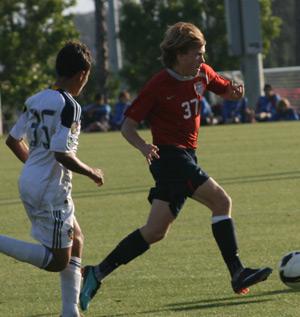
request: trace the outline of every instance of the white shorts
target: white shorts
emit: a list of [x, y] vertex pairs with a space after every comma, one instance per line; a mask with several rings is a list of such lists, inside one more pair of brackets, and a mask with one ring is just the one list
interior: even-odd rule
[[73, 242], [74, 226], [75, 215], [74, 214], [74, 206], [73, 202], [70, 198], [67, 203], [66, 203], [61, 206], [55, 206], [52, 210], [38, 209], [34, 207], [23, 201], [24, 206], [26, 210], [28, 216], [32, 224], [31, 235], [35, 239], [45, 246], [51, 249], [58, 249], [71, 247]]

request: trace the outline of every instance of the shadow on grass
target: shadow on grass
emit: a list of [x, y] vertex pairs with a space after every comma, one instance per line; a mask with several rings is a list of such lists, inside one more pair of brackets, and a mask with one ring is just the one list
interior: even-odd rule
[[298, 293], [300, 292], [295, 290], [289, 289], [284, 289], [282, 290], [278, 290], [263, 292], [257, 294], [242, 296], [235, 295], [235, 296], [224, 297], [209, 299], [191, 301], [187, 302], [180, 302], [172, 303], [165, 305], [165, 308], [158, 308], [154, 310], [137, 311], [133, 313], [122, 313], [116, 314], [94, 315], [100, 317], [124, 317], [143, 315], [148, 314], [152, 314], [166, 312], [179, 312], [197, 310], [204, 310], [212, 308], [228, 307], [233, 306], [245, 305], [261, 303], [277, 300], [271, 296], [289, 294], [294, 293]]
[[[86, 191], [73, 191], [72, 193], [72, 197], [76, 199], [93, 197], [94, 198], [104, 196], [111, 196], [129, 194], [143, 193], [144, 192], [146, 196], [149, 190], [150, 186], [151, 185], [147, 186], [131, 186], [115, 188], [106, 189], [102, 188], [98, 189], [99, 188]], [[18, 198], [2, 198], [4, 199], [0, 199], [0, 206], [13, 205], [22, 204], [22, 201]]]
[[240, 300], [239, 302], [235, 302], [213, 303], [214, 302], [208, 303], [204, 303], [201, 301], [197, 302], [196, 300], [193, 304], [177, 303], [174, 305], [175, 307], [171, 304], [172, 305], [166, 305], [169, 307], [165, 308], [160, 308], [153, 310], [138, 311], [133, 313], [126, 313], [103, 315], [95, 315], [98, 317], [110, 317], [131, 316], [135, 316], [147, 314], [152, 314], [166, 312], [178, 312], [196, 310], [202, 310], [212, 308], [225, 307], [232, 306], [253, 304], [271, 301], [271, 299], [260, 299], [262, 300], [256, 299], [258, 300]]
[[[219, 302], [231, 300], [237, 301], [243, 299], [243, 300], [248, 299], [259, 298], [265, 296], [279, 295], [295, 293], [299, 293], [300, 291], [289, 289], [283, 289], [281, 290], [277, 290], [271, 291], [261, 292], [258, 294], [238, 295], [231, 296], [227, 297], [216, 298], [204, 300], [201, 301], [201, 303]], [[168, 306], [185, 305], [191, 305], [197, 303], [199, 303], [199, 301], [193, 301], [189, 302], [185, 302], [175, 303], [168, 304]]]
[[234, 184], [252, 183], [267, 182], [271, 182], [281, 180], [299, 179], [300, 177], [300, 171], [291, 171], [287, 172], [273, 173], [266, 174], [254, 175], [250, 175], [235, 177], [222, 178], [218, 180], [222, 185], [225, 184]]
[[59, 316], [59, 312], [55, 313], [51, 313], [45, 314], [29, 315], [25, 317], [40, 317], [55, 316]]
[[[230, 185], [251, 183], [270, 182], [282, 180], [300, 179], [300, 171], [289, 171], [287, 172], [273, 173], [257, 175], [250, 175], [234, 177], [228, 177], [217, 179], [218, 182], [222, 185]], [[105, 189], [107, 188], [96, 189], [84, 191], [73, 191], [72, 197], [76, 199], [85, 198], [106, 196], [142, 193], [148, 194], [147, 193], [152, 184], [149, 184], [149, 186], [132, 186], [120, 187]], [[21, 204], [21, 200], [18, 198], [5, 198], [0, 200], [0, 206]]]

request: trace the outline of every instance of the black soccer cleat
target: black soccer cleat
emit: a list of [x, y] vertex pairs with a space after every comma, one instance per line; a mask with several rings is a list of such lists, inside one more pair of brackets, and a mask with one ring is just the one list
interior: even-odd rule
[[257, 269], [245, 268], [233, 276], [233, 278], [231, 282], [232, 286], [234, 292], [238, 294], [247, 294], [249, 291], [248, 287], [263, 281], [267, 279], [270, 274], [272, 273], [272, 269], [268, 267], [264, 267], [264, 268]]

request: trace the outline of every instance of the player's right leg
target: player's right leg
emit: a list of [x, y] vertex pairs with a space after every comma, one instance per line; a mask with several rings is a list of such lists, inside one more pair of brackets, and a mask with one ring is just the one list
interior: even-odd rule
[[103, 279], [110, 274], [122, 264], [126, 264], [128, 263], [148, 250], [150, 245], [164, 238], [171, 224], [175, 218], [170, 210], [169, 203], [155, 198], [152, 203], [152, 207], [146, 224], [141, 228], [133, 232], [123, 239], [116, 247], [102, 262], [95, 266], [85, 266], [83, 274], [83, 284], [80, 296], [80, 305], [82, 310], [87, 310], [90, 302], [97, 292]]
[[194, 193], [193, 198], [207, 206], [212, 212], [212, 231], [221, 253], [230, 273], [232, 281], [232, 287], [235, 293], [244, 294], [248, 293], [249, 291], [248, 287], [260, 282], [266, 280], [273, 270], [268, 267], [264, 267], [257, 269], [244, 268], [238, 253], [238, 246], [233, 219], [231, 217], [231, 199], [220, 185], [210, 177], [203, 185], [199, 186]]
[[0, 252], [12, 257], [20, 261], [25, 262], [40, 268], [52, 271], [60, 271], [68, 264], [68, 247], [65, 249], [60, 249], [56, 251], [52, 246], [58, 247], [60, 244], [61, 221], [55, 218], [52, 212], [37, 208], [27, 203], [23, 203], [28, 216], [32, 224], [32, 229], [33, 237], [41, 244], [37, 244], [24, 241], [1, 235], [0, 238]]
[[53, 253], [46, 247], [40, 244], [31, 243], [24, 241], [15, 239], [4, 235], [0, 235], [0, 252], [15, 259], [19, 261], [28, 263], [39, 268], [44, 269], [53, 261]]

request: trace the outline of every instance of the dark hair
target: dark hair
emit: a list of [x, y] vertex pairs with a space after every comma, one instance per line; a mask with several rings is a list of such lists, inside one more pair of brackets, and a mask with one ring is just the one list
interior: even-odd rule
[[97, 93], [96, 93], [94, 98], [95, 100], [96, 101], [100, 101], [98, 100], [103, 101], [104, 99], [104, 94], [99, 92]]
[[91, 53], [88, 47], [84, 44], [78, 41], [68, 41], [65, 45], [59, 52], [56, 58], [56, 72], [59, 77], [66, 77], [70, 78], [80, 71], [86, 71], [90, 70], [91, 66]]
[[271, 85], [269, 84], [265, 84], [264, 86], [264, 90], [272, 90], [273, 89]]

